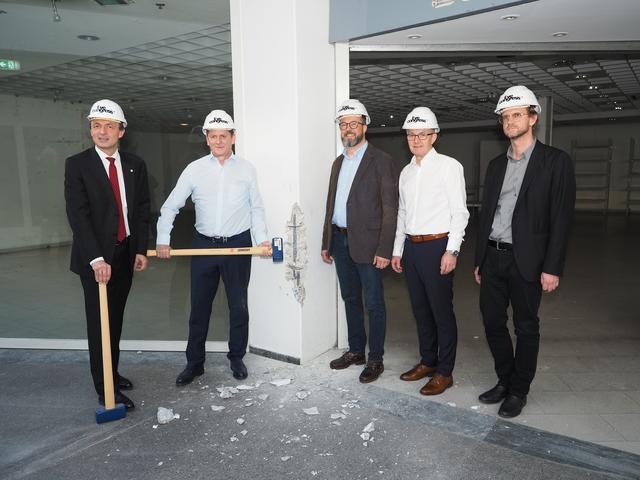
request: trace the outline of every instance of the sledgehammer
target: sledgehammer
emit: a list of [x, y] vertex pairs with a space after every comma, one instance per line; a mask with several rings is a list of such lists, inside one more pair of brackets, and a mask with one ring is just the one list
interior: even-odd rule
[[[283, 243], [282, 238], [276, 237], [272, 239], [271, 248], [263, 247], [246, 247], [224, 248], [185, 249], [171, 249], [171, 256], [195, 256], [218, 255], [263, 255], [266, 253], [271, 256], [274, 263], [278, 263], [283, 261]], [[147, 257], [157, 256], [156, 250], [147, 250]]]
[[104, 393], [105, 405], [96, 409], [96, 422], [99, 424], [124, 418], [126, 413], [124, 404], [115, 404], [115, 400], [113, 376], [111, 351], [107, 289], [105, 283], [98, 283], [99, 293], [101, 331], [103, 370]]

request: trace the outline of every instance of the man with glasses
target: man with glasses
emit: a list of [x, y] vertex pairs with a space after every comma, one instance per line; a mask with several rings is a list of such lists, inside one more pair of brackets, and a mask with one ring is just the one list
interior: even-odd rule
[[453, 306], [453, 276], [469, 215], [466, 205], [466, 191], [462, 164], [452, 158], [438, 153], [433, 146], [440, 130], [435, 114], [428, 107], [417, 107], [408, 114], [403, 126], [406, 131], [408, 144], [413, 157], [408, 165], [401, 172], [399, 184], [400, 195], [396, 234], [391, 267], [398, 273], [405, 272], [413, 313], [416, 321], [421, 359], [419, 364], [400, 376], [404, 381], [416, 381], [426, 377], [432, 377], [419, 391], [424, 395], [439, 395], [454, 384], [452, 374], [455, 361], [457, 342], [457, 329]]
[[376, 380], [384, 370], [383, 360], [386, 325], [386, 311], [381, 273], [390, 263], [395, 232], [398, 202], [397, 175], [392, 157], [367, 142], [365, 135], [370, 118], [363, 104], [356, 99], [349, 99], [338, 107], [336, 117], [345, 151], [333, 162], [327, 199], [321, 254], [324, 263], [335, 263], [342, 297], [345, 303], [348, 332], [349, 350], [340, 357], [330, 362], [331, 369], [343, 369], [353, 365], [365, 365], [365, 350], [367, 339], [364, 325], [363, 292], [369, 319], [369, 354], [368, 361], [360, 376], [360, 382], [368, 383]]
[[[486, 172], [476, 247], [474, 277], [480, 288], [480, 304], [487, 340], [493, 356], [498, 385], [478, 396], [481, 403], [492, 404], [502, 402], [498, 414], [506, 419], [518, 416], [526, 404], [526, 398], [536, 371], [539, 346], [539, 323], [538, 312], [542, 291], [551, 292], [558, 287], [563, 270], [576, 193], [575, 178], [572, 161], [567, 153], [542, 143], [535, 138], [535, 128], [541, 108], [533, 92], [524, 86], [515, 86], [506, 90], [499, 99], [496, 109], [504, 134], [510, 141], [509, 150], [490, 161]], [[515, 351], [507, 326], [509, 302], [511, 303], [516, 340]]]

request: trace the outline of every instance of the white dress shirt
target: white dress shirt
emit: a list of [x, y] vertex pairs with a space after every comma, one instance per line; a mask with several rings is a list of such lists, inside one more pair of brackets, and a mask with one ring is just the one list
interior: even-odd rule
[[[110, 163], [107, 157], [110, 157], [115, 159], [114, 163], [116, 168], [120, 193], [126, 233], [127, 238], [130, 234], [130, 230], [128, 220], [128, 210], [122, 165], [118, 149], [115, 151], [113, 155], [108, 155], [96, 146], [94, 147], [102, 162], [106, 172], [107, 178], [109, 178], [109, 167]], [[90, 261], [90, 265], [92, 265], [98, 261], [103, 261], [104, 257], [98, 257]]]
[[196, 216], [195, 227], [197, 231], [206, 236], [230, 237], [250, 229], [256, 244], [268, 240], [263, 203], [258, 188], [255, 169], [251, 163], [233, 154], [221, 165], [217, 158], [210, 154], [190, 163], [180, 176], [175, 187], [161, 208], [157, 226], [157, 244], [170, 245], [170, 235], [175, 217], [190, 195], [195, 205]]
[[399, 204], [396, 235], [393, 252], [393, 256], [402, 256], [406, 235], [424, 235], [450, 232], [446, 250], [460, 250], [469, 216], [466, 204], [466, 193], [463, 169], [462, 165], [453, 158], [438, 153], [433, 147], [418, 166], [415, 155], [409, 164], [402, 170], [399, 181]]

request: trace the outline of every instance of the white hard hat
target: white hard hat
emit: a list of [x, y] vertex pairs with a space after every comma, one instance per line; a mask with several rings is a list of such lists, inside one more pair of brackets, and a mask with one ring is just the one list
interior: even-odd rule
[[97, 101], [93, 104], [87, 117], [88, 120], [97, 119], [115, 121], [121, 123], [126, 129], [127, 123], [122, 108], [116, 103], [107, 99]]
[[402, 127], [404, 129], [433, 129], [437, 134], [440, 130], [436, 117], [432, 110], [427, 107], [416, 107], [408, 114]]
[[516, 107], [527, 107], [531, 106], [535, 107], [536, 114], [541, 112], [541, 108], [537, 99], [533, 92], [525, 86], [518, 85], [509, 88], [500, 96], [495, 111], [496, 114], [500, 114], [504, 110]]
[[209, 113], [205, 119], [202, 127], [202, 131], [205, 136], [208, 130], [218, 129], [229, 130], [234, 130], [234, 122], [231, 116], [223, 110], [214, 110]]
[[338, 121], [340, 117], [344, 116], [361, 115], [365, 116], [366, 125], [370, 124], [370, 118], [366, 109], [364, 105], [359, 101], [355, 99], [348, 99], [341, 104], [337, 109], [336, 114], [336, 121]]

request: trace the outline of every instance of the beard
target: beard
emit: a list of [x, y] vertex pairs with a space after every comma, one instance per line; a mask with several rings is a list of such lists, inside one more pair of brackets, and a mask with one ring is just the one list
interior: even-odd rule
[[[363, 135], [359, 135], [355, 134], [356, 133], [352, 131], [348, 131], [344, 133], [344, 134], [341, 138], [343, 146], [346, 148], [350, 148], [355, 146], [361, 142], [363, 138]], [[353, 134], [356, 136], [352, 138], [347, 138], [348, 133], [349, 134]]]
[[529, 132], [529, 126], [527, 125], [526, 127], [518, 128], [514, 128], [507, 130], [505, 128], [504, 132], [505, 136], [511, 140], [514, 140], [519, 138], [523, 136]]

